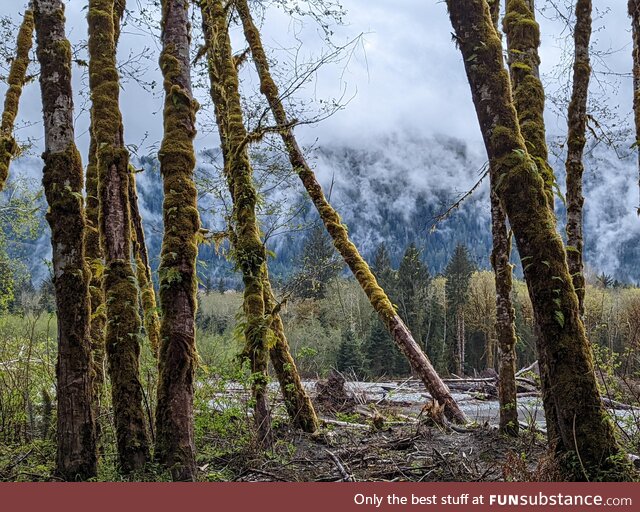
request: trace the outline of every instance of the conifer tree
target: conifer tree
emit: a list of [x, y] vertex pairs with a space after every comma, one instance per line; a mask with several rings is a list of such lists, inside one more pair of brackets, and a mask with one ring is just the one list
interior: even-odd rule
[[308, 193], [337, 249], [356, 278], [376, 311], [401, 351], [409, 360], [412, 367], [433, 396], [444, 406], [445, 413], [450, 420], [461, 423], [466, 421], [465, 416], [456, 403], [447, 387], [437, 374], [426, 356], [414, 339], [410, 331], [396, 312], [384, 291], [378, 284], [368, 265], [349, 238], [347, 230], [336, 211], [328, 202], [292, 131], [291, 124], [280, 98], [278, 88], [271, 75], [269, 63], [264, 50], [259, 32], [253, 21], [247, 0], [237, 0], [235, 3], [261, 84], [261, 92], [265, 95], [277, 124], [292, 166]]
[[40, 84], [42, 92], [45, 140], [43, 183], [49, 207], [47, 219], [51, 228], [52, 255], [58, 326], [58, 359], [56, 367], [57, 387], [57, 441], [56, 474], [66, 480], [86, 479], [97, 476], [96, 432], [91, 390], [91, 356], [89, 338], [89, 271], [84, 260], [83, 233], [84, 229], [83, 172], [81, 158], [74, 141], [74, 119], [71, 83], [71, 46], [65, 35], [64, 3], [60, 0], [34, 0], [33, 5], [37, 38], [37, 55], [40, 65]]
[[368, 374], [370, 378], [375, 378], [393, 375], [394, 368], [389, 364], [395, 360], [395, 351], [393, 342], [390, 337], [388, 332], [377, 316], [374, 316], [371, 321], [371, 326], [368, 338], [365, 341], [363, 348], [365, 363]]
[[[556, 449], [568, 478], [585, 480], [608, 479], [625, 480], [633, 478], [632, 470], [615, 438], [612, 424], [601, 402], [595, 377], [592, 357], [578, 308], [578, 302], [566, 262], [564, 247], [556, 229], [545, 183], [528, 151], [521, 133], [510, 90], [509, 77], [503, 63], [501, 42], [494, 27], [486, 0], [447, 0], [447, 5], [470, 85], [476, 111], [490, 161], [492, 179], [496, 180], [496, 190], [509, 219], [523, 264], [526, 282], [540, 332], [538, 348], [548, 369], [549, 380], [541, 382], [547, 391], [543, 396], [546, 406], [554, 410], [558, 436]], [[548, 390], [551, 381], [554, 387]]]
[[336, 357], [336, 366], [339, 372], [353, 374], [357, 377], [359, 377], [364, 373], [362, 353], [354, 332], [352, 328], [347, 328], [343, 333]]
[[0, 191], [3, 190], [9, 174], [9, 168], [11, 160], [18, 152], [18, 147], [13, 135], [15, 120], [17, 116], [20, 99], [26, 79], [26, 75], [29, 63], [29, 54], [33, 41], [34, 20], [32, 9], [27, 9], [24, 14], [22, 23], [17, 36], [16, 55], [12, 61], [7, 79], [8, 88], [6, 93], [0, 126]]

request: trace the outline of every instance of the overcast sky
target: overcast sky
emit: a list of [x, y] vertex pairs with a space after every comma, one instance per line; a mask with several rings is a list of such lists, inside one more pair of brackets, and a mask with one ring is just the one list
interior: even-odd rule
[[[320, 143], [366, 139], [376, 134], [392, 131], [415, 131], [426, 134], [444, 134], [462, 138], [472, 143], [481, 140], [460, 56], [451, 39], [451, 28], [444, 2], [427, 0], [343, 0], [346, 11], [345, 26], [337, 28], [334, 40], [339, 45], [363, 32], [362, 43], [353, 52], [349, 61], [327, 66], [318, 73], [314, 81], [297, 94], [301, 100], [344, 96], [352, 99], [346, 108], [317, 126], [299, 130], [307, 140], [319, 139]], [[161, 93], [150, 94], [133, 82], [124, 83], [121, 99], [127, 141], [137, 145], [148, 132], [145, 150], [151, 150], [161, 138]], [[599, 30], [595, 36], [598, 48], [618, 51], [606, 59], [614, 72], [626, 73], [630, 68], [630, 35], [625, 2], [618, 0], [594, 0], [595, 9], [609, 12], [595, 24]], [[280, 10], [271, 10], [263, 26], [264, 43], [278, 50], [274, 55], [283, 62], [289, 59], [297, 37], [303, 44], [300, 59], [323, 52], [323, 41], [313, 23], [303, 28]], [[560, 23], [548, 21], [543, 13], [538, 16], [542, 25], [543, 41], [541, 52], [543, 73], [550, 73], [561, 55], [561, 46], [570, 33]], [[19, 136], [41, 138], [39, 87], [33, 82], [26, 90], [19, 118], [38, 123], [20, 131]], [[75, 45], [86, 38], [86, 1], [70, 0], [66, 2], [69, 37]], [[158, 47], [151, 34], [133, 26], [127, 26], [121, 42], [120, 60], [148, 45], [155, 51]], [[624, 116], [631, 110], [630, 78], [622, 78], [618, 92], [608, 91], [611, 104], [619, 104]], [[78, 117], [76, 129], [81, 149], [86, 150], [88, 116], [80, 112], [82, 101], [79, 97], [76, 102]], [[12, 16], [17, 22], [25, 4], [23, 0], [4, 0], [0, 5], [0, 14]], [[549, 133], [565, 133], [564, 121], [548, 113]], [[196, 140], [199, 147], [215, 145], [215, 137], [203, 129]], [[148, 62], [147, 80], [159, 80], [155, 53]], [[83, 69], [74, 65], [76, 93], [84, 88], [80, 80]], [[129, 1], [129, 7], [135, 10], [145, 0]], [[248, 76], [245, 87], [251, 89], [253, 80]], [[241, 42], [237, 30], [233, 41]]]

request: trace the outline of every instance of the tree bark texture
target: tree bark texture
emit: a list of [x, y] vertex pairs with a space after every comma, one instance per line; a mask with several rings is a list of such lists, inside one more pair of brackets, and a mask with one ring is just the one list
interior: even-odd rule
[[14, 126], [17, 115], [21, 95], [26, 79], [26, 75], [29, 62], [29, 53], [32, 47], [34, 26], [34, 17], [32, 9], [27, 9], [25, 13], [17, 37], [16, 54], [11, 64], [7, 81], [8, 87], [5, 97], [4, 105], [0, 127], [0, 192], [4, 189], [8, 177], [10, 163], [13, 157], [18, 153], [19, 149], [13, 135]]
[[505, 214], [496, 192], [492, 190], [491, 195], [491, 212], [493, 247], [491, 261], [494, 272], [496, 292], [496, 331], [499, 353], [499, 381], [498, 385], [500, 408], [500, 418], [499, 423], [501, 432], [510, 435], [517, 435], [519, 428], [517, 405], [517, 388], [515, 379], [516, 365], [516, 352], [515, 348], [517, 340], [514, 324], [515, 314], [511, 299], [512, 283], [512, 267], [509, 261], [511, 250], [511, 243]]
[[83, 480], [97, 476], [96, 432], [92, 404], [91, 381], [91, 357], [89, 337], [89, 271], [84, 259], [83, 234], [84, 229], [83, 186], [83, 170], [80, 155], [74, 143], [73, 102], [71, 84], [71, 46], [65, 35], [64, 3], [60, 0], [37, 0], [33, 2], [37, 39], [37, 55], [41, 66], [40, 83], [43, 102], [45, 141], [43, 184], [49, 208], [47, 219], [51, 228], [54, 278], [58, 324], [57, 399], [57, 441], [56, 474], [66, 480]]
[[[511, 253], [511, 243], [506, 216], [495, 189], [495, 183], [490, 179], [491, 190], [490, 195], [491, 211], [492, 245], [491, 263], [494, 271], [496, 294], [496, 331], [499, 353], [499, 378], [498, 389], [499, 393], [500, 415], [499, 426], [502, 433], [509, 435], [518, 435], [519, 427], [517, 405], [517, 389], [515, 377], [516, 367], [516, 351], [515, 312], [511, 301], [512, 283], [512, 267], [509, 261]], [[491, 0], [489, 4], [492, 21], [494, 27], [499, 36], [499, 28], [500, 0]]]
[[568, 110], [567, 156], [565, 165], [567, 186], [566, 196], [567, 218], [566, 230], [567, 236], [567, 260], [569, 269], [579, 301], [580, 315], [584, 315], [585, 284], [583, 258], [583, 203], [582, 184], [584, 167], [583, 156], [586, 139], [587, 107], [588, 91], [591, 72], [589, 50], [592, 20], [591, 21], [592, 4], [591, 0], [577, 0], [575, 7], [576, 22], [574, 30], [574, 55], [572, 95]]
[[592, 356], [578, 308], [578, 301], [568, 269], [563, 244], [555, 228], [555, 219], [549, 203], [543, 179], [529, 153], [521, 133], [511, 94], [509, 77], [503, 66], [501, 41], [494, 27], [486, 0], [447, 0], [450, 16], [463, 59], [483, 137], [490, 161], [490, 167], [496, 190], [510, 222], [522, 260], [526, 282], [541, 336], [538, 347], [549, 368], [549, 380], [542, 383], [551, 389], [545, 399], [556, 414], [560, 449], [568, 478], [579, 479], [625, 480], [632, 477], [630, 468], [615, 438], [612, 424], [601, 402], [595, 378]]
[[140, 300], [144, 317], [143, 321], [152, 352], [157, 359], [160, 343], [160, 321], [153, 282], [152, 275], [141, 216], [138, 205], [138, 198], [135, 175], [133, 168], [129, 180], [129, 195], [132, 229], [132, 246], [136, 269], [136, 273], [140, 294]]
[[[632, 29], [633, 48], [632, 52], [633, 56], [633, 99], [634, 121], [636, 135], [635, 148], [638, 153], [638, 167], [639, 171], [638, 180], [638, 185], [640, 190], [640, 0], [629, 0], [628, 5], [628, 12], [631, 19]], [[640, 216], [640, 201], [637, 211]]]
[[112, 399], [120, 468], [125, 473], [142, 468], [149, 458], [149, 444], [142, 404], [142, 388], [139, 377], [140, 331], [141, 323], [138, 311], [138, 291], [131, 262], [131, 229], [128, 188], [129, 174], [128, 152], [124, 145], [122, 119], [119, 107], [119, 79], [116, 63], [114, 12], [114, 0], [90, 0], [88, 13], [89, 31], [89, 77], [92, 106], [92, 128], [95, 139], [98, 178], [99, 220], [100, 237], [105, 259], [104, 284], [107, 323], [105, 341], [112, 392]]
[[195, 328], [197, 281], [196, 275], [197, 239], [200, 228], [196, 189], [193, 176], [195, 161], [193, 142], [196, 133], [195, 120], [198, 104], [193, 97], [191, 84], [189, 0], [162, 0], [162, 49], [160, 64], [164, 80], [165, 99], [164, 108], [164, 135], [159, 155], [164, 192], [163, 213], [165, 230], [162, 247], [159, 273], [162, 314], [159, 365], [160, 370], [156, 419], [156, 458], [170, 469], [174, 480], [194, 480], [196, 473], [195, 460], [193, 396], [196, 359]]
[[260, 80], [261, 90], [269, 104], [276, 122], [281, 128], [280, 132], [293, 168], [300, 178], [320, 216], [337, 249], [351, 270], [402, 353], [407, 357], [413, 369], [436, 400], [445, 407], [445, 414], [453, 422], [464, 423], [466, 418], [451, 395], [447, 387], [437, 374], [431, 363], [395, 310], [383, 289], [379, 286], [368, 265], [349, 238], [347, 230], [336, 211], [328, 202], [293, 133], [277, 87], [271, 75], [268, 62], [258, 30], [254, 23], [246, 0], [237, 0], [236, 5]]
[[233, 202], [232, 222], [235, 262], [243, 274], [244, 292], [243, 309], [246, 321], [244, 332], [246, 344], [243, 355], [249, 362], [252, 374], [252, 392], [254, 403], [254, 416], [260, 442], [268, 446], [272, 442], [271, 423], [267, 392], [267, 369], [269, 354], [268, 338], [269, 326], [265, 301], [268, 294], [263, 287], [266, 281], [266, 251], [261, 238], [256, 211], [258, 195], [253, 180], [253, 172], [248, 155], [248, 134], [244, 125], [237, 70], [234, 61], [227, 25], [227, 13], [220, 0], [210, 0], [203, 7], [203, 19], [210, 32], [209, 47], [209, 57], [212, 70], [212, 96], [217, 109], [216, 118], [221, 126], [221, 139], [225, 156], [225, 172]]
[[506, 9], [503, 23], [507, 41], [507, 50], [514, 104], [519, 118], [520, 129], [530, 156], [544, 181], [547, 199], [553, 210], [555, 179], [553, 170], [548, 163], [548, 155], [544, 117], [545, 95], [539, 72], [540, 59], [538, 53], [540, 42], [540, 29], [535, 17], [534, 0], [506, 0]]

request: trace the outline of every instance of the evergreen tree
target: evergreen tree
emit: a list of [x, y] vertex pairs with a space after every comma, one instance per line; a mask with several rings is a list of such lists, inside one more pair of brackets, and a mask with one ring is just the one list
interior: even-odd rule
[[365, 342], [363, 349], [366, 365], [367, 372], [370, 378], [374, 378], [391, 375], [394, 370], [390, 363], [395, 359], [395, 348], [392, 340], [384, 326], [378, 318], [374, 316], [372, 319], [370, 332], [368, 337]]
[[467, 301], [471, 276], [475, 269], [475, 265], [471, 259], [467, 247], [462, 244], [458, 244], [445, 270], [446, 283], [445, 287], [446, 295], [447, 319], [447, 337], [449, 341], [449, 351], [452, 363], [452, 370], [459, 375], [464, 372], [464, 359], [465, 345], [463, 308]]
[[421, 260], [420, 253], [413, 242], [407, 247], [397, 273], [397, 281], [395, 299], [401, 316], [419, 343], [424, 345], [425, 337], [426, 306], [429, 284], [431, 279], [427, 268]]
[[353, 373], [357, 376], [363, 375], [364, 367], [362, 353], [361, 349], [356, 339], [353, 329], [349, 328], [343, 332], [336, 359], [336, 368], [343, 373]]
[[381, 287], [386, 290], [393, 302], [394, 299], [397, 276], [396, 272], [392, 267], [390, 256], [385, 243], [383, 241], [377, 248], [374, 257], [374, 261], [371, 269]]
[[308, 298], [321, 299], [325, 297], [328, 284], [339, 276], [343, 265], [339, 259], [329, 236], [321, 224], [316, 224], [308, 234], [305, 239], [302, 251], [302, 266], [294, 278], [296, 294], [302, 298]]

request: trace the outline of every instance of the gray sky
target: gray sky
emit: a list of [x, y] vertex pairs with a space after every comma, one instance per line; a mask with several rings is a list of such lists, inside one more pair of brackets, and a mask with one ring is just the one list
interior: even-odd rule
[[[363, 44], [354, 50], [348, 64], [328, 65], [317, 74], [314, 81], [298, 93], [299, 99], [339, 97], [353, 98], [345, 109], [317, 126], [299, 130], [308, 140], [319, 138], [321, 142], [368, 138], [374, 135], [398, 130], [417, 131], [427, 134], [444, 134], [478, 142], [480, 136], [460, 56], [451, 40], [451, 28], [444, 3], [420, 0], [343, 0], [347, 12], [346, 25], [337, 29], [334, 41], [340, 43], [363, 33]], [[161, 139], [161, 98], [159, 88], [154, 95], [144, 91], [136, 83], [124, 83], [121, 99], [127, 140], [137, 145], [148, 132], [147, 144], [152, 145]], [[623, 50], [608, 57], [608, 64], [616, 73], [630, 70], [630, 38], [625, 1], [597, 0], [593, 3], [599, 11], [611, 6], [604, 19], [596, 22], [599, 29], [595, 36], [600, 49]], [[302, 28], [278, 9], [267, 17], [263, 30], [264, 42], [276, 49], [275, 58], [287, 61], [296, 38], [303, 42], [302, 56], [319, 55], [323, 48], [322, 39], [314, 26]], [[560, 47], [571, 33], [539, 14], [543, 33], [541, 52], [543, 73], [549, 73], [561, 55]], [[39, 123], [21, 131], [18, 136], [41, 138], [39, 89], [35, 82], [26, 89], [19, 118]], [[85, 1], [71, 0], [67, 2], [68, 34], [74, 45], [86, 38]], [[155, 51], [158, 45], [150, 34], [129, 25], [123, 35], [120, 50], [121, 60], [146, 45]], [[609, 90], [610, 102], [619, 104], [623, 113], [630, 112], [630, 79], [623, 79], [617, 95]], [[79, 97], [76, 102], [78, 117], [76, 129], [82, 149], [86, 148], [88, 117], [79, 110], [83, 102]], [[0, 14], [13, 16], [17, 21], [24, 4], [23, 0], [5, 0], [0, 6]], [[549, 133], [563, 133], [566, 129], [563, 120], [548, 114]], [[147, 63], [146, 79], [160, 81], [154, 54]], [[211, 135], [202, 130], [198, 138], [198, 147], [211, 145]], [[74, 66], [76, 93], [85, 87], [80, 80], [83, 69]], [[144, 0], [130, 1], [129, 7], [145, 4]], [[252, 87], [255, 81], [249, 76], [245, 85]], [[5, 87], [2, 83], [0, 93], [4, 93]]]

